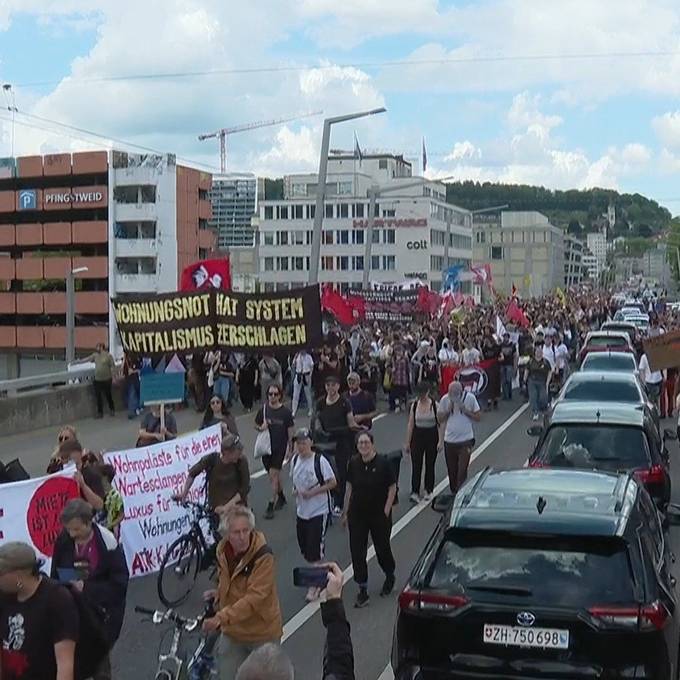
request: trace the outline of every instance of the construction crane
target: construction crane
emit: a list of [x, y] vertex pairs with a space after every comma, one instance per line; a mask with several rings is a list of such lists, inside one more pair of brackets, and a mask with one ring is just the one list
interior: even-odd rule
[[227, 136], [236, 133], [266, 127], [277, 125], [323, 114], [323, 111], [316, 111], [288, 118], [254, 122], [233, 127], [220, 129], [212, 133], [203, 134], [198, 136], [199, 141], [203, 141], [207, 139], [219, 138], [220, 144], [220, 168], [223, 175], [226, 171], [227, 159]]

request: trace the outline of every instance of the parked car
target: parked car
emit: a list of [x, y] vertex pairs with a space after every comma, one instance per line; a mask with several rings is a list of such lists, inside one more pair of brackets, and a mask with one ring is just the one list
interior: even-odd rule
[[580, 372], [599, 371], [611, 371], [629, 373], [634, 374], [638, 374], [637, 362], [635, 356], [628, 352], [623, 352], [609, 350], [605, 352], [592, 352], [586, 355], [580, 368]]
[[669, 471], [669, 457], [664, 438], [676, 438], [669, 430], [662, 439], [653, 412], [645, 405], [614, 402], [606, 403], [598, 401], [561, 401], [554, 406], [533, 453], [528, 457], [527, 466], [534, 467], [595, 469], [606, 471], [629, 471], [643, 483], [660, 509], [664, 510], [670, 501], [671, 491], [671, 479]]
[[626, 332], [602, 331], [593, 331], [588, 333], [580, 352], [579, 359], [581, 363], [590, 352], [605, 352], [611, 350], [629, 352], [635, 354], [634, 346]]
[[680, 609], [670, 567], [674, 559], [666, 542], [658, 512], [642, 485], [632, 475], [572, 470], [523, 470], [495, 471], [487, 468], [466, 482], [448, 508], [441, 497], [432, 502], [445, 513], [418, 560], [400, 597], [392, 650], [392, 666], [396, 680], [466, 678], [514, 680], [600, 678], [637, 678], [659, 680], [677, 677], [680, 636]]

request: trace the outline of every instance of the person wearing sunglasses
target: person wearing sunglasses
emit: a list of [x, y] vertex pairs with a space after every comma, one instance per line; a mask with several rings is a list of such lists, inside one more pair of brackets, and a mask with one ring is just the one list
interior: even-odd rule
[[264, 515], [266, 519], [272, 519], [276, 510], [283, 508], [286, 504], [286, 500], [281, 479], [281, 472], [284, 461], [292, 449], [294, 422], [292, 412], [282, 402], [282, 390], [279, 384], [270, 383], [267, 393], [267, 400], [255, 416], [255, 428], [259, 431], [269, 430], [271, 442], [271, 455], [262, 456], [262, 462], [269, 476], [272, 489], [272, 497], [268, 504]]
[[61, 444], [67, 441], [77, 441], [77, 433], [75, 427], [71, 425], [64, 425], [58, 432], [57, 439], [57, 443], [52, 453], [46, 470], [48, 474], [51, 474], [62, 470], [64, 466], [64, 462], [60, 455], [60, 448]]
[[221, 396], [214, 394], [211, 398], [206, 409], [199, 429], [204, 429], [219, 423], [224, 423], [230, 433], [239, 436], [239, 431], [234, 416], [230, 411], [227, 404]]

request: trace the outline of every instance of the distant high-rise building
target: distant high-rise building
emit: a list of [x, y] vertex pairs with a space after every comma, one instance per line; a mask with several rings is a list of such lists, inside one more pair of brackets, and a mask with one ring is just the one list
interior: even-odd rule
[[248, 173], [229, 173], [222, 175], [215, 175], [209, 195], [212, 206], [212, 219], [209, 224], [217, 231], [219, 249], [228, 249], [232, 247], [254, 246], [254, 231], [251, 224], [251, 218], [256, 214], [258, 197], [258, 183], [255, 175]]

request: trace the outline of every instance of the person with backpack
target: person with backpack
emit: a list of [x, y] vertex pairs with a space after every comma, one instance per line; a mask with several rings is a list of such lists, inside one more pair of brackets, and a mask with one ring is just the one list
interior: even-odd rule
[[283, 632], [282, 617], [277, 591], [274, 557], [263, 533], [255, 530], [255, 518], [253, 512], [245, 506], [239, 505], [230, 508], [221, 520], [220, 531], [224, 537], [217, 546], [218, 574], [218, 590], [205, 592], [205, 598], [215, 600], [216, 615], [203, 621], [203, 632], [207, 634], [217, 631], [221, 633], [217, 646], [217, 662], [220, 680], [233, 680], [239, 668], [251, 652], [269, 643], [279, 643]]
[[[406, 454], [411, 456], [412, 468], [410, 501], [416, 505], [422, 499], [427, 501], [431, 500], [435, 484], [435, 467], [439, 441], [437, 411], [437, 402], [430, 396], [431, 386], [428, 382], [421, 381], [416, 387], [417, 398], [413, 403], [410, 409], [407, 430], [406, 443], [404, 449]], [[424, 483], [425, 495], [421, 497], [421, 482], [423, 466], [425, 462], [425, 474]]]
[[[122, 547], [110, 531], [94, 522], [94, 510], [86, 501], [77, 498], [71, 500], [64, 506], [60, 518], [63, 529], [56, 539], [51, 566], [51, 578], [63, 581], [70, 578], [68, 582], [73, 589], [82, 595], [99, 615], [110, 649], [114, 645], [120, 634], [124, 617], [129, 574]], [[93, 680], [111, 680], [110, 655], [106, 654], [92, 675]], [[76, 579], [65, 575], [68, 571], [77, 573]]]
[[[295, 433], [294, 439], [296, 452], [292, 458], [291, 471], [293, 490], [296, 500], [296, 524], [298, 545], [304, 560], [313, 566], [323, 561], [325, 536], [331, 515], [331, 498], [330, 493], [337, 485], [335, 474], [328, 460], [320, 453], [313, 451], [311, 436], [308, 429], [302, 428]], [[317, 600], [321, 592], [320, 588], [309, 587], [305, 598], [309, 602]]]
[[208, 506], [217, 514], [223, 514], [237, 504], [247, 505], [250, 488], [250, 477], [249, 466], [246, 458], [243, 454], [243, 444], [238, 436], [231, 434], [223, 437], [220, 452], [210, 453], [203, 457], [188, 470], [188, 474], [183, 489], [173, 496], [174, 500], [181, 502], [185, 501], [196, 478], [204, 472]]
[[390, 544], [392, 521], [392, 510], [397, 490], [396, 479], [394, 469], [387, 457], [377, 453], [372, 432], [361, 432], [357, 437], [356, 442], [358, 453], [351, 458], [347, 473], [347, 489], [341, 523], [349, 528], [350, 546], [355, 581], [359, 588], [355, 604], [356, 609], [369, 604], [367, 557], [369, 533], [372, 539], [378, 562], [385, 575], [385, 579], [380, 595], [387, 596], [393, 591], [395, 583], [395, 563]]
[[40, 573], [41, 564], [31, 546], [21, 542], [7, 542], [0, 546], [0, 678], [6, 680], [77, 680], [75, 654], [80, 631], [80, 622], [76, 603], [66, 587]]

